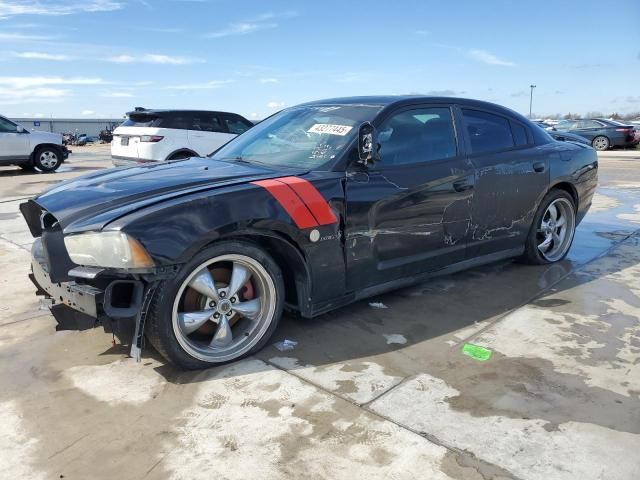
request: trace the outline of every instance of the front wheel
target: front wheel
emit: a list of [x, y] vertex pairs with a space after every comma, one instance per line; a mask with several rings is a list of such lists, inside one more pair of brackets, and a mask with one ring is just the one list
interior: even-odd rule
[[574, 237], [576, 225], [576, 216], [573, 198], [566, 192], [562, 190], [551, 190], [543, 200], [535, 216], [526, 244], [524, 259], [527, 263], [541, 265], [556, 262], [565, 258], [571, 246]]
[[265, 252], [253, 244], [235, 241], [224, 241], [207, 248], [182, 268], [175, 278], [160, 283], [151, 307], [147, 335], [153, 346], [169, 361], [183, 368], [192, 369], [204, 368], [236, 360], [256, 352], [264, 346], [275, 330], [282, 314], [284, 297], [284, 285], [280, 269], [273, 259]]
[[58, 169], [62, 162], [62, 155], [58, 149], [51, 147], [41, 147], [35, 152], [34, 161], [35, 166], [41, 171], [45, 173], [52, 172]]
[[608, 138], [604, 136], [598, 136], [593, 139], [592, 144], [593, 148], [599, 151], [604, 151], [610, 148], [610, 142]]

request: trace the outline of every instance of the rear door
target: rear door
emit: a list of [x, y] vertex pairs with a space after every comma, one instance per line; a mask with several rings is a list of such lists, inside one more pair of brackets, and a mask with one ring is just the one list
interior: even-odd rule
[[517, 248], [523, 246], [533, 218], [538, 200], [549, 184], [549, 164], [548, 153], [542, 151], [534, 145], [530, 127], [513, 118], [492, 111], [464, 107], [459, 111], [463, 121], [469, 157], [475, 167], [475, 193], [471, 216], [470, 236], [466, 252], [469, 258]]
[[436, 269], [464, 259], [466, 237], [469, 225], [473, 192], [474, 170], [458, 146], [452, 106], [439, 104], [410, 107], [393, 112], [381, 125], [379, 138], [381, 160], [378, 164], [366, 167], [353, 163], [347, 172], [346, 181], [347, 212], [345, 230], [346, 259], [349, 289], [355, 290]]
[[235, 136], [229, 133], [226, 126], [223, 122], [221, 115], [213, 112], [193, 112], [189, 129], [189, 141], [190, 147], [200, 155], [205, 156], [210, 154]]
[[602, 123], [595, 120], [579, 120], [576, 128], [575, 133], [588, 139], [591, 141], [597, 136], [602, 135], [607, 135], [606, 126]]
[[18, 133], [17, 129], [17, 125], [7, 119], [0, 117], [0, 159], [23, 159], [28, 158], [31, 152], [29, 150], [29, 132]]

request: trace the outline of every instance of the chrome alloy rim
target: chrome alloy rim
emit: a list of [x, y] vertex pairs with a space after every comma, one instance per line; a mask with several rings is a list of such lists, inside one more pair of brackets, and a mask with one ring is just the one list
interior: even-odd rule
[[264, 267], [257, 261], [250, 257], [237, 254], [230, 254], [216, 257], [203, 263], [190, 274], [181, 285], [173, 304], [172, 323], [175, 336], [182, 348], [193, 357], [206, 362], [222, 362], [231, 360], [245, 354], [261, 339], [273, 320], [276, 306], [276, 290], [273, 280]]
[[551, 262], [558, 260], [563, 257], [569, 248], [573, 238], [575, 226], [575, 215], [573, 206], [569, 200], [565, 198], [560, 198], [553, 201], [547, 208], [542, 218], [537, 231], [537, 247], [543, 257], [547, 260]]
[[603, 150], [607, 148], [608, 146], [608, 142], [605, 137], [600, 137], [595, 139], [594, 143], [594, 147], [599, 150]]
[[48, 169], [54, 168], [58, 163], [58, 157], [55, 152], [47, 150], [48, 151], [43, 151], [40, 155], [39, 159], [42, 166]]

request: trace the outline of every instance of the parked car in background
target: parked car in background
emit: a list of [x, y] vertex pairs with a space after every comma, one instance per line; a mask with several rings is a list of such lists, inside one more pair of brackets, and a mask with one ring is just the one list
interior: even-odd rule
[[570, 141], [578, 143], [585, 145], [591, 146], [591, 142], [584, 137], [568, 132], [564, 131], [562, 132], [553, 130], [553, 127], [547, 126], [546, 124], [542, 123], [535, 122], [535, 124], [544, 130], [553, 138], [558, 141]]
[[627, 127], [625, 128], [631, 127], [635, 129], [635, 137], [636, 143], [640, 143], [640, 122], [636, 123], [632, 122], [633, 121], [626, 122], [614, 120], [610, 120], [609, 122], [619, 126], [622, 127]]
[[99, 142], [99, 137], [95, 136], [89, 136], [85, 134], [79, 136], [76, 140], [75, 145], [82, 146], [83, 146], [90, 143], [95, 143]]
[[0, 165], [16, 165], [26, 170], [36, 168], [43, 172], [52, 172], [58, 169], [71, 152], [63, 144], [61, 134], [28, 130], [0, 115]]
[[99, 172], [55, 186], [19, 206], [35, 239], [32, 251], [32, 278], [38, 291], [56, 299], [52, 312], [61, 329], [91, 328], [100, 324], [132, 346], [132, 356], [139, 357], [144, 337], [168, 360], [184, 368], [203, 368], [252, 355], [270, 340], [285, 307], [309, 318], [372, 295], [404, 287], [432, 276], [515, 257], [537, 265], [561, 261], [570, 249], [576, 228], [590, 207], [597, 184], [598, 160], [594, 149], [570, 142], [557, 142], [518, 113], [492, 103], [448, 97], [377, 96], [330, 99], [288, 108], [270, 117], [207, 157]]
[[153, 110], [138, 108], [134, 111], [128, 113], [128, 120], [114, 130], [111, 151], [114, 165], [118, 166], [155, 161], [175, 160], [198, 156], [205, 156], [211, 153], [239, 134], [243, 133], [252, 127], [253, 123], [238, 114], [226, 112], [182, 110]]
[[567, 132], [579, 135], [589, 140], [594, 148], [601, 151], [614, 147], [629, 147], [638, 144], [635, 135], [635, 127], [627, 125], [621, 126], [609, 120], [599, 119], [582, 119], [580, 120], [564, 120], [558, 123], [554, 128], [555, 131]]

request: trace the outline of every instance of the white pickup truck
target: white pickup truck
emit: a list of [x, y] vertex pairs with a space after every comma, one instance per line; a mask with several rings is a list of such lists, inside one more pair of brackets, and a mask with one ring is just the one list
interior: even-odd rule
[[71, 152], [62, 144], [62, 135], [60, 134], [28, 130], [0, 115], [0, 166], [9, 165], [16, 165], [26, 170], [35, 168], [46, 173], [56, 171]]

